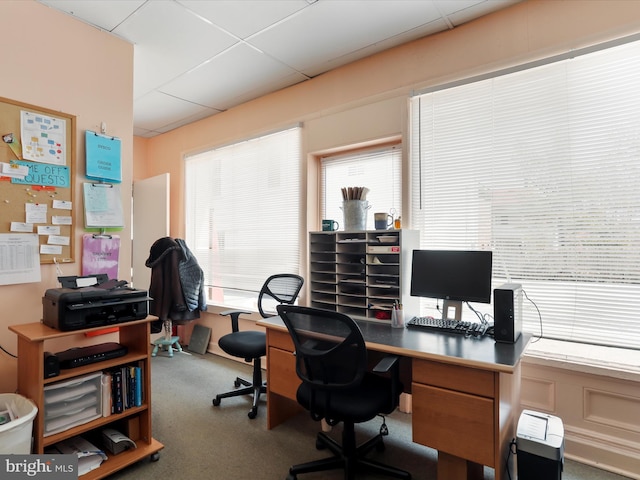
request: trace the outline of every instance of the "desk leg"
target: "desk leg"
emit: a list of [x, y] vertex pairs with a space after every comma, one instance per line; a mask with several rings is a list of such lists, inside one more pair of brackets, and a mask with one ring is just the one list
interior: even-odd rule
[[482, 480], [484, 477], [484, 469], [482, 465], [439, 451], [438, 453], [437, 474], [437, 480]]
[[[290, 418], [300, 412], [303, 408], [296, 401], [269, 391], [267, 393], [267, 429], [272, 429]], [[267, 382], [267, 389], [269, 385]]]

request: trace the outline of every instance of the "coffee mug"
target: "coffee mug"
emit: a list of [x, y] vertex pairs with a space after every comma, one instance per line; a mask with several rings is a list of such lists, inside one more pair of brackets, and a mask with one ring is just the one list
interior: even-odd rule
[[329, 219], [323, 219], [322, 222], [322, 231], [334, 231], [338, 230], [339, 226], [339, 224], [337, 221]]
[[374, 224], [376, 230], [385, 230], [389, 228], [393, 223], [393, 217], [385, 212], [374, 213]]

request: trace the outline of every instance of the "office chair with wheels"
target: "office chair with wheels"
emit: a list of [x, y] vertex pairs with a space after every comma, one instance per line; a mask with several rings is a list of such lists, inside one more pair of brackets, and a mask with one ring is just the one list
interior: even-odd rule
[[[240, 314], [248, 314], [253, 312], [237, 310], [227, 310], [219, 314], [231, 317], [232, 332], [223, 336], [219, 339], [218, 344], [223, 351], [230, 355], [241, 358], [248, 362], [253, 362], [253, 377], [251, 382], [247, 380], [237, 377], [233, 383], [236, 390], [216, 395], [212, 402], [215, 407], [220, 405], [221, 399], [249, 394], [253, 394], [253, 405], [247, 416], [252, 419], [257, 416], [259, 399], [261, 394], [266, 392], [266, 387], [262, 379], [261, 360], [266, 354], [266, 333], [258, 331], [240, 331], [238, 322]], [[294, 304], [305, 280], [296, 274], [277, 274], [271, 276], [266, 280], [259, 293], [257, 302], [260, 315], [264, 318], [270, 316], [269, 312], [274, 308], [274, 304]], [[239, 389], [242, 384], [244, 388]]]
[[328, 448], [334, 453], [332, 457], [292, 466], [286, 480], [296, 480], [298, 474], [322, 471], [340, 468], [345, 470], [345, 479], [354, 479], [356, 472], [373, 471], [401, 479], [411, 479], [410, 473], [364, 457], [375, 447], [378, 451], [384, 450], [383, 436], [388, 433], [384, 420], [379, 434], [359, 446], [356, 445], [355, 424], [368, 421], [381, 414], [391, 413], [397, 407], [402, 387], [399, 380], [398, 357], [386, 356], [370, 373], [368, 369], [366, 345], [358, 325], [348, 316], [337, 312], [293, 305], [280, 305], [276, 308], [294, 342], [297, 375], [302, 380], [296, 395], [298, 403], [309, 411], [315, 421], [324, 419], [331, 426], [343, 422], [342, 443], [338, 443], [322, 431], [317, 434], [316, 443], [317, 449]]

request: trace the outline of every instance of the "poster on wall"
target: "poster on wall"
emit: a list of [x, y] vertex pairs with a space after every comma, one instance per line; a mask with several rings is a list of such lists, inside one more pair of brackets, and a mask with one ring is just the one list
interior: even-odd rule
[[120, 237], [117, 235], [103, 235], [83, 234], [83, 240], [82, 263], [82, 276], [94, 275], [102, 273], [107, 274], [109, 279], [118, 279], [118, 267], [120, 244]]
[[118, 183], [122, 181], [121, 166], [121, 141], [119, 138], [100, 134], [92, 131], [85, 131], [86, 160], [86, 176], [90, 179], [101, 181]]
[[119, 184], [93, 183], [85, 183], [83, 188], [84, 196], [85, 222], [85, 227], [90, 228], [124, 227], [123, 209], [121, 198], [121, 190]]

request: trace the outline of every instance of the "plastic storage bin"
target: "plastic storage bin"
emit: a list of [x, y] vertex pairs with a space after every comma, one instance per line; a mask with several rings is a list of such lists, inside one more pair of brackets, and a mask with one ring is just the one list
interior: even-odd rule
[[102, 416], [102, 395], [101, 391], [102, 385], [102, 372], [97, 372], [92, 374], [76, 377], [72, 379], [47, 385], [44, 389], [44, 404], [43, 408], [44, 420], [44, 437], [48, 436], [91, 421]]
[[6, 393], [0, 395], [0, 412], [6, 412], [10, 405], [17, 418], [4, 424], [0, 425], [0, 454], [31, 454], [31, 443], [33, 427], [33, 422], [38, 410], [35, 404], [29, 399], [17, 394]]

